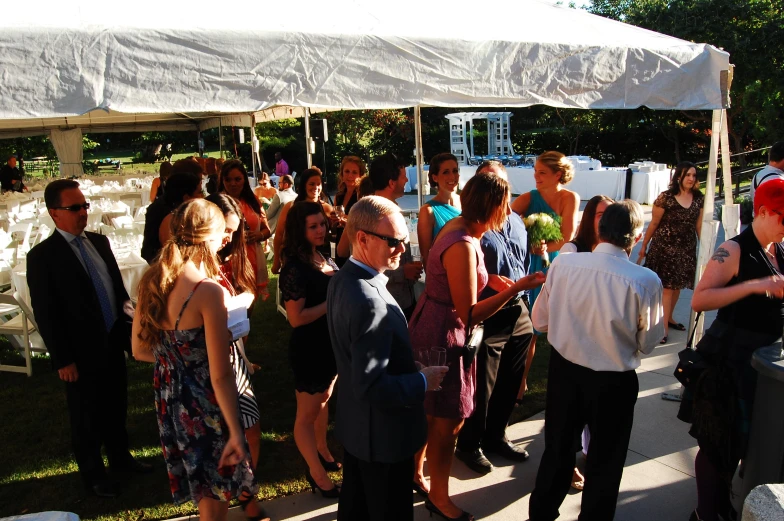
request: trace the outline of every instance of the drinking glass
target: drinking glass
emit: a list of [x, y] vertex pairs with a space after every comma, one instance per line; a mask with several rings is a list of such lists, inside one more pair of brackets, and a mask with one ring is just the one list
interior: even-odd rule
[[343, 219], [345, 216], [345, 209], [343, 205], [338, 205], [336, 206], [335, 207], [335, 211], [336, 215], [339, 219]]
[[[447, 366], [447, 352], [446, 348], [440, 347], [431, 347], [429, 354], [429, 366], [438, 366], [442, 367]], [[443, 388], [439, 387], [432, 391], [439, 391]]]

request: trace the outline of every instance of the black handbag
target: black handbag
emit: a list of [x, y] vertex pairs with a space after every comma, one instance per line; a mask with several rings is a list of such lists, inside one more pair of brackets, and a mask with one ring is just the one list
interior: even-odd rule
[[465, 370], [469, 369], [483, 341], [484, 335], [484, 325], [481, 323], [477, 324], [472, 330], [471, 328], [473, 305], [469, 311], [467, 329], [471, 331], [470, 335], [463, 348], [462, 351], [463, 366]]
[[692, 347], [697, 327], [698, 322], [702, 312], [698, 312], [695, 323], [685, 349], [678, 353], [679, 361], [674, 372], [675, 377], [680, 383], [686, 387], [693, 385], [696, 382], [703, 370], [707, 368], [710, 364], [700, 352]]

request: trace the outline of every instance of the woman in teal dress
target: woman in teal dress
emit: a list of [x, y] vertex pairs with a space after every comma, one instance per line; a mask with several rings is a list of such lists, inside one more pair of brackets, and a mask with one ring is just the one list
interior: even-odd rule
[[[512, 210], [524, 217], [539, 213], [547, 213], [561, 218], [561, 228], [562, 240], [538, 245], [530, 244], [531, 260], [529, 272], [546, 271], [544, 253], [548, 254], [550, 263], [554, 260], [562, 245], [573, 239], [577, 229], [577, 213], [579, 208], [580, 198], [578, 194], [564, 188], [574, 177], [574, 167], [564, 155], [556, 151], [548, 151], [537, 157], [534, 169], [534, 177], [536, 184], [536, 189], [517, 197], [512, 204]], [[517, 401], [521, 400], [526, 388], [527, 377], [535, 351], [536, 337], [535, 335], [528, 352], [524, 375]], [[529, 299], [531, 308], [540, 292], [540, 287], [530, 291]]]
[[460, 199], [457, 193], [459, 182], [459, 168], [457, 159], [452, 153], [438, 153], [430, 160], [428, 177], [431, 185], [438, 187], [438, 194], [420, 208], [417, 229], [420, 253], [424, 264], [426, 266], [428, 253], [442, 227], [450, 220], [460, 215], [461, 211]]

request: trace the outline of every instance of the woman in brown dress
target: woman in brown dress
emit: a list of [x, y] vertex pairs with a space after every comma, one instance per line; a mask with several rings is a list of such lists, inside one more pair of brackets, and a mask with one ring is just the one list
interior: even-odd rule
[[676, 167], [670, 183], [669, 189], [661, 193], [654, 202], [651, 222], [645, 234], [637, 262], [639, 264], [645, 261], [644, 265], [654, 271], [660, 277], [663, 287], [663, 302], [665, 318], [665, 336], [661, 343], [666, 343], [669, 327], [683, 332], [686, 328], [683, 324], [674, 322], [673, 313], [681, 289], [693, 287], [696, 272], [697, 242], [701, 227], [704, 197], [700, 190], [696, 174], [696, 165], [690, 162], [681, 162]]

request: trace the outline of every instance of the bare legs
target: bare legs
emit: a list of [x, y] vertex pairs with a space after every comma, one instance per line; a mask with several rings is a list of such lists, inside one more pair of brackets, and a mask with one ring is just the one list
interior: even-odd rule
[[426, 447], [430, 476], [430, 488], [429, 499], [439, 510], [449, 517], [455, 518], [461, 516], [463, 511], [452, 502], [449, 496], [448, 486], [456, 440], [465, 420], [461, 419], [453, 419], [428, 416], [428, 442]]
[[335, 382], [334, 378], [328, 389], [324, 393], [312, 394], [301, 392], [296, 392], [297, 408], [294, 429], [294, 436], [297, 447], [308, 465], [310, 473], [318, 486], [325, 490], [331, 490], [334, 486], [319, 459], [319, 452], [323, 451], [326, 461], [333, 459], [327, 448], [326, 438], [328, 410], [326, 405], [332, 393]]
[[[251, 460], [251, 466], [254, 473], [259, 460], [260, 448], [260, 442], [261, 432], [260, 425], [258, 422], [244, 431], [248, 443]], [[262, 514], [262, 510], [259, 506], [255, 496], [252, 496], [248, 493], [243, 493], [239, 498], [241, 502], [249, 501], [245, 508], [245, 512], [248, 517], [256, 517]]]
[[680, 290], [676, 290], [664, 288], [663, 291], [663, 301], [665, 328], [665, 336], [668, 336], [669, 323], [675, 323], [673, 316], [674, 308], [679, 298]]
[[228, 502], [222, 502], [215, 499], [205, 497], [198, 502], [199, 517], [201, 521], [226, 521], [228, 510]]
[[414, 455], [414, 471], [413, 482], [420, 486], [424, 491], [429, 492], [429, 485], [425, 479], [424, 474], [424, 467], [425, 455], [427, 447], [427, 443]]
[[538, 335], [534, 334], [530, 344], [526, 359], [524, 373], [519, 392], [517, 398], [518, 401], [522, 400], [524, 396], [528, 389], [527, 386], [527, 380], [532, 363], [535, 354], [536, 348], [536, 343]]

